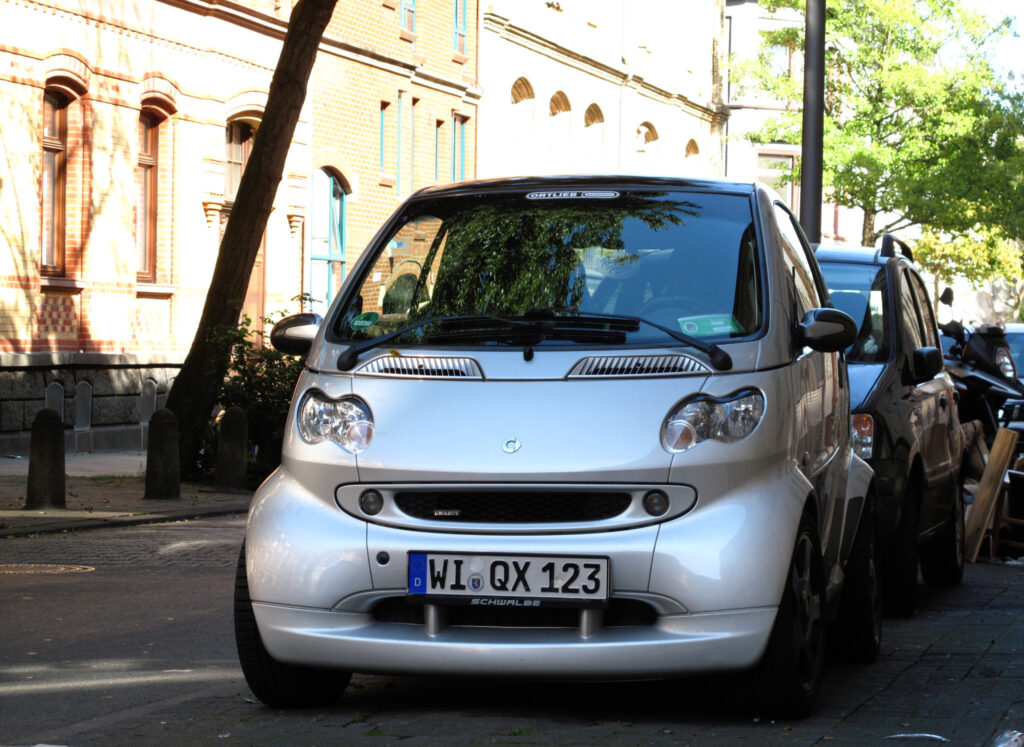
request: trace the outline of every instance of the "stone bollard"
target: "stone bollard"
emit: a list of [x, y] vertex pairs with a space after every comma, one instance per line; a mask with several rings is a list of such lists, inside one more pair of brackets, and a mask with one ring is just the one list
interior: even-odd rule
[[180, 499], [180, 478], [178, 432], [176, 419], [172, 411], [163, 408], [155, 411], [151, 417], [149, 425], [146, 473], [145, 499]]
[[36, 415], [31, 430], [26, 509], [66, 508], [65, 483], [65, 442], [64, 429], [61, 417], [54, 409], [45, 408]]
[[247, 430], [247, 417], [245, 412], [240, 406], [232, 406], [225, 411], [220, 424], [215, 471], [215, 483], [218, 488], [233, 492], [242, 492], [246, 490], [248, 453]]

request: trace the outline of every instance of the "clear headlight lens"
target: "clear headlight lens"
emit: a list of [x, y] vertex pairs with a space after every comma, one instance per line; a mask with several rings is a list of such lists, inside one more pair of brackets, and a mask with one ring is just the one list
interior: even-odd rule
[[856, 455], [865, 460], [869, 460], [873, 453], [874, 423], [871, 415], [860, 413], [854, 413], [851, 418], [851, 444]]
[[1009, 349], [1002, 346], [996, 347], [994, 354], [995, 361], [1004, 377], [1012, 379], [1017, 377], [1017, 373], [1015, 363]]
[[309, 390], [303, 397], [297, 412], [297, 425], [300, 436], [308, 443], [315, 444], [327, 440], [333, 441], [355, 455], [362, 452], [368, 447], [373, 435], [374, 427], [373, 416], [367, 404], [360, 398], [353, 396], [345, 396], [339, 399], [331, 399], [318, 390]]
[[705, 440], [711, 439], [726, 443], [736, 442], [750, 435], [761, 421], [764, 413], [764, 396], [757, 390], [744, 390], [723, 399], [700, 395], [685, 400], [671, 411], [663, 423], [661, 431], [661, 443], [666, 450], [673, 453], [684, 452]]

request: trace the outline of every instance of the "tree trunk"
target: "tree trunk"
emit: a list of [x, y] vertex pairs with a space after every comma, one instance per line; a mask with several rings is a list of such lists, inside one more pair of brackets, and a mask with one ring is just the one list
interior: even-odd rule
[[862, 226], [862, 245], [868, 247], [873, 247], [879, 235], [875, 231], [875, 222], [877, 213], [873, 210], [864, 209], [864, 214]]
[[218, 331], [236, 327], [252, 270], [275, 198], [294, 131], [305, 97], [309, 78], [324, 31], [331, 18], [337, 0], [299, 0], [293, 8], [269, 91], [266, 107], [226, 226], [200, 321], [190, 350], [168, 397], [167, 407], [175, 413], [179, 428], [179, 452], [183, 475], [193, 475], [204, 428], [216, 402], [218, 390], [227, 370], [231, 346]]

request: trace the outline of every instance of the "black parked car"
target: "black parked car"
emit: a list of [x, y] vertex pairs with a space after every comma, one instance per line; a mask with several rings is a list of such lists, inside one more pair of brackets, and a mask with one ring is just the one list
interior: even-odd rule
[[884, 607], [889, 614], [908, 615], [914, 613], [919, 564], [926, 583], [957, 584], [963, 576], [964, 548], [963, 499], [959, 478], [963, 441], [951, 379], [945, 371], [937, 327], [928, 294], [905, 245], [886, 234], [881, 251], [870, 248], [818, 247], [816, 255], [835, 306], [851, 315], [860, 326], [856, 342], [846, 351], [850, 383], [854, 448], [876, 471], [878, 494], [877, 517]]

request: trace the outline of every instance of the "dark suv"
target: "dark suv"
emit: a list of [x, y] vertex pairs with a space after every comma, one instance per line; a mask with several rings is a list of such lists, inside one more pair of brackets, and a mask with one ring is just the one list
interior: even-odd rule
[[914, 613], [919, 563], [925, 582], [950, 585], [962, 580], [964, 552], [963, 503], [959, 474], [963, 443], [951, 379], [945, 372], [937, 327], [927, 291], [913, 263], [911, 253], [903, 243], [886, 234], [881, 251], [870, 248], [818, 247], [816, 255], [835, 306], [851, 315], [860, 327], [855, 343], [846, 350], [849, 371], [854, 449], [875, 468], [878, 489], [877, 526], [881, 548], [883, 603], [888, 614], [909, 615]]

